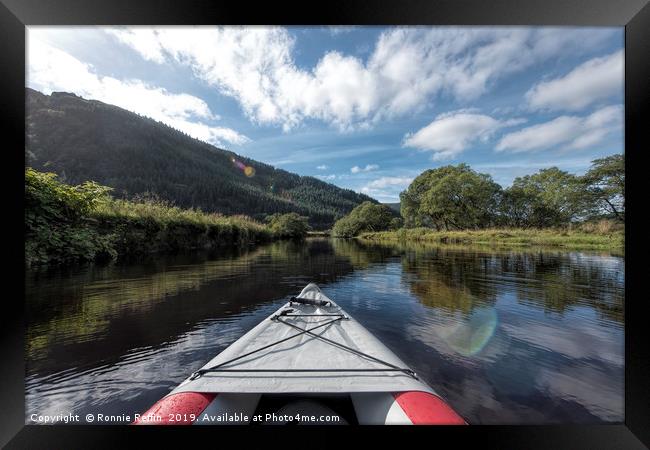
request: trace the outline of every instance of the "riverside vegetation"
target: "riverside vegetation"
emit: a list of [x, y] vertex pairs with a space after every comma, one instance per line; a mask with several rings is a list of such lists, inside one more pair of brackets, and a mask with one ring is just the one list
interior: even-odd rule
[[215, 213], [206, 213], [198, 209], [182, 209], [152, 195], [142, 195], [131, 200], [115, 199], [110, 194], [111, 188], [91, 181], [74, 186], [60, 182], [54, 173], [45, 173], [27, 168], [25, 174], [25, 245], [26, 265], [31, 266], [48, 263], [66, 263], [107, 259], [158, 252], [175, 252], [188, 249], [206, 249], [227, 245], [247, 245], [283, 238], [303, 238], [309, 228], [305, 218], [295, 213], [272, 215], [267, 224], [263, 224], [243, 215], [227, 216]]
[[406, 240], [448, 243], [463, 243], [562, 246], [601, 249], [623, 247], [625, 211], [624, 182], [624, 155], [612, 155], [595, 161], [584, 176], [576, 176], [554, 167], [543, 169], [534, 174], [516, 178], [510, 187], [503, 189], [487, 174], [477, 173], [466, 164], [450, 165], [426, 171], [419, 175], [400, 196], [400, 218], [389, 206], [364, 203], [334, 224], [333, 235], [341, 237], [358, 237], [368, 240]]

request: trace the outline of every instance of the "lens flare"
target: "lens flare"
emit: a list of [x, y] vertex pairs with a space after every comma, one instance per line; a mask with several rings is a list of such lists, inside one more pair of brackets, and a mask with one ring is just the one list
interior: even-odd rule
[[498, 318], [495, 308], [476, 308], [471, 314], [468, 320], [458, 325], [452, 332], [445, 336], [445, 340], [450, 347], [463, 356], [472, 356], [477, 354], [484, 348], [494, 335], [497, 326]]
[[254, 176], [255, 174], [255, 170], [252, 166], [248, 166], [243, 163], [232, 156], [230, 159], [232, 163], [235, 167], [239, 169], [249, 178]]

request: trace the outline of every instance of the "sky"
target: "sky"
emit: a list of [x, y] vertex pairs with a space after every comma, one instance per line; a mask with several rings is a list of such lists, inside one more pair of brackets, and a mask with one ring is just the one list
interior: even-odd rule
[[294, 173], [318, 177], [324, 181], [368, 195], [382, 202], [398, 202], [400, 193], [424, 170], [463, 162], [506, 187], [513, 179], [553, 165], [574, 174], [583, 174], [595, 158], [623, 152], [624, 28], [544, 27], [352, 27], [38, 27], [27, 27], [26, 85], [42, 92], [64, 91], [113, 104], [163, 122], [211, 144]]

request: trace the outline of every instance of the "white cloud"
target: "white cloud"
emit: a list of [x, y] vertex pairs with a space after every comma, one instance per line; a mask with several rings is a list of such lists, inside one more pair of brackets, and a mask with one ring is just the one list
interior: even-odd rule
[[320, 165], [316, 167], [319, 170], [324, 170], [328, 169], [328, 166], [326, 165]]
[[199, 98], [185, 93], [178, 94], [170, 92], [163, 88], [151, 86], [138, 79], [122, 80], [107, 76], [102, 76], [94, 72], [92, 66], [84, 63], [67, 53], [38, 39], [38, 32], [30, 30], [28, 38], [28, 66], [27, 81], [29, 86], [48, 94], [54, 91], [63, 91], [72, 92], [83, 97], [98, 100], [109, 103], [165, 123], [186, 133], [195, 138], [218, 145], [227, 142], [233, 144], [242, 144], [250, 140], [247, 137], [229, 128], [213, 126], [204, 121], [216, 121], [220, 117], [212, 112], [206, 102]]
[[594, 58], [580, 65], [563, 77], [541, 82], [530, 89], [525, 96], [529, 106], [533, 109], [564, 110], [577, 111], [597, 102], [611, 97], [617, 93], [622, 95], [624, 83], [624, 71], [623, 50], [604, 57]]
[[129, 29], [129, 33], [119, 32], [114, 29], [108, 28], [106, 31], [117, 38], [121, 42], [131, 47], [139, 53], [146, 59], [158, 63], [164, 63], [165, 60], [164, 51], [157, 37], [156, 31], [150, 28], [141, 28], [135, 27]]
[[336, 179], [336, 175], [335, 174], [331, 174], [329, 175], [317, 175], [316, 177], [321, 179], [322, 180], [332, 180]]
[[379, 166], [376, 164], [369, 164], [362, 168], [358, 166], [351, 167], [351, 171], [354, 175], [355, 174], [363, 172], [367, 172], [374, 171], [379, 169]]
[[409, 184], [413, 181], [414, 177], [400, 176], [386, 176], [374, 180], [361, 187], [360, 192], [373, 197], [381, 201], [389, 202], [398, 201], [400, 192], [407, 188]]
[[413, 113], [425, 107], [439, 94], [447, 94], [463, 101], [477, 98], [502, 77], [548, 59], [574, 52], [583, 53], [599, 46], [611, 35], [611, 30], [568, 29], [564, 28], [424, 27], [392, 28], [381, 34], [367, 60], [333, 51], [326, 52], [312, 69], [299, 68], [294, 58], [294, 39], [286, 29], [277, 27], [164, 27], [153, 29], [118, 28], [110, 30], [111, 34], [150, 61], [172, 61], [189, 66], [197, 77], [225, 94], [237, 99], [247, 116], [257, 123], [280, 125], [287, 131], [299, 125], [306, 119], [318, 119], [344, 130], [369, 127], [382, 119]]
[[623, 108], [619, 105], [612, 105], [600, 109], [585, 117], [573, 116], [560, 116], [548, 122], [528, 127], [518, 131], [503, 136], [495, 148], [498, 151], [525, 152], [556, 147], [560, 149], [580, 149], [597, 144], [611, 133], [622, 128], [623, 120]]
[[437, 160], [453, 158], [478, 141], [486, 142], [499, 128], [511, 126], [521, 123], [521, 119], [515, 119], [504, 121], [496, 119], [486, 115], [461, 110], [455, 112], [445, 113], [438, 116], [430, 124], [413, 134], [407, 134], [402, 145], [423, 150], [429, 150], [434, 152], [433, 159]]
[[367, 184], [365, 188], [371, 189], [375, 188], [376, 189], [384, 188], [390, 186], [401, 186], [405, 187], [409, 185], [413, 181], [413, 177], [382, 177]]
[[169, 125], [183, 131], [194, 138], [217, 145], [221, 145], [225, 142], [237, 145], [241, 145], [251, 141], [249, 138], [230, 128], [213, 126], [202, 123], [178, 119], [171, 117], [158, 119]]

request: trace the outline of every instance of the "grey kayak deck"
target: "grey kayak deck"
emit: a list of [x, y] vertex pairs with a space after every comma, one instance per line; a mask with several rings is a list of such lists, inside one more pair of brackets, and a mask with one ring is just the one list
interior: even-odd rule
[[[194, 379], [190, 377], [178, 386], [172, 393], [188, 391], [198, 392], [235, 393], [333, 393], [422, 391], [436, 394], [428, 385], [409, 374], [392, 369], [383, 364], [337, 345], [324, 341], [321, 337], [379, 359], [399, 368], [409, 369], [396, 355], [320, 290], [315, 284], [310, 284], [299, 294], [300, 298], [328, 301], [328, 305], [316, 306], [296, 303], [286, 304], [247, 333], [202, 367], [201, 371], [217, 366], [236, 358], [241, 358], [219, 367], [217, 371], [203, 373]], [[255, 351], [283, 339], [288, 340], [259, 351]], [[299, 331], [313, 328], [312, 334]], [[254, 351], [248, 356], [240, 357]]]

